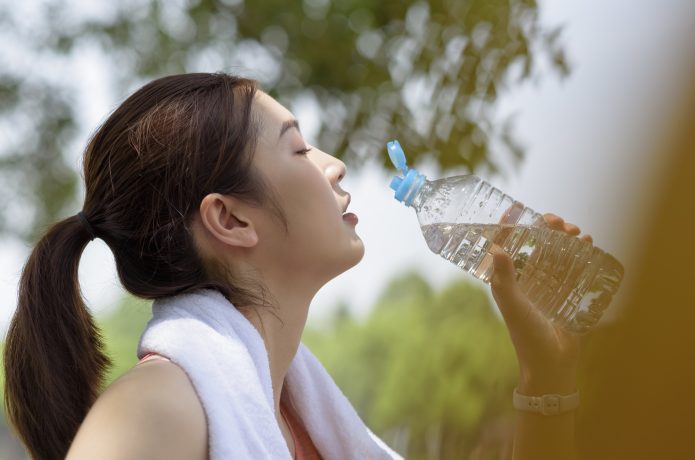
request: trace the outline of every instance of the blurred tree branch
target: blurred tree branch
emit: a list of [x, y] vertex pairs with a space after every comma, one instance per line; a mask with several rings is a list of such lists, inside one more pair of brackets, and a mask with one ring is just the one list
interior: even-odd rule
[[[495, 174], [501, 168], [488, 152], [501, 150], [516, 163], [523, 158], [523, 149], [513, 135], [513, 119], [498, 120], [491, 111], [499, 95], [509, 86], [537, 76], [538, 59], [546, 57], [550, 69], [564, 77], [570, 70], [560, 44], [561, 28], [544, 29], [539, 23], [538, 6], [534, 0], [435, 0], [428, 2], [351, 0], [324, 0], [244, 2], [240, 0], [134, 0], [103, 5], [102, 14], [81, 16], [78, 7], [67, 0], [46, 0], [38, 7], [36, 20], [29, 22], [9, 4], [0, 6], [0, 25], [4, 35], [35, 60], [68, 61], [88, 46], [97, 46], [113, 65], [110, 69], [118, 95], [124, 95], [147, 80], [166, 74], [204, 70], [236, 72], [259, 79], [264, 90], [289, 106], [300, 97], [310, 99], [322, 110], [318, 146], [355, 166], [374, 156], [387, 167], [383, 146], [387, 139], [400, 138], [413, 164], [423, 157], [432, 157], [444, 168], [462, 166], [473, 172], [485, 167]], [[0, 210], [0, 231], [30, 240], [77, 202], [77, 175], [66, 159], [68, 146], [79, 126], [75, 103], [77, 84], [56, 74], [30, 73], [3, 65], [0, 69], [0, 126], [12, 131], [14, 141], [0, 145], [0, 172], [6, 200]]]

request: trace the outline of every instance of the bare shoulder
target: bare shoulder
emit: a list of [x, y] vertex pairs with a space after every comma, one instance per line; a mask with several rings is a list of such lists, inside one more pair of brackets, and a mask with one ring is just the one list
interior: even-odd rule
[[204, 411], [192, 384], [185, 372], [176, 364], [158, 359], [154, 359], [139, 364], [118, 378], [100, 395], [83, 422], [68, 453], [68, 460], [90, 459], [94, 458], [113, 459], [138, 458], [195, 460], [208, 458], [207, 445], [207, 425]]

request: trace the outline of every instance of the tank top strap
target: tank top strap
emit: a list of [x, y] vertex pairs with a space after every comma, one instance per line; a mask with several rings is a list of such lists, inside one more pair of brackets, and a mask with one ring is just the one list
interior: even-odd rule
[[154, 359], [161, 359], [165, 360], [170, 361], [170, 359], [164, 356], [154, 352], [150, 352], [146, 354], [135, 364], [137, 365], [149, 360]]
[[280, 411], [287, 424], [294, 441], [295, 449], [295, 453], [294, 460], [322, 460], [321, 456], [303, 425], [292, 410], [288, 410], [288, 405], [281, 397], [280, 404]]

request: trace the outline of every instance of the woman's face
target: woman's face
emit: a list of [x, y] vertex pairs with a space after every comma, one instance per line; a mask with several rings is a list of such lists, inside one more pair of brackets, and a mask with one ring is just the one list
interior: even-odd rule
[[277, 193], [280, 206], [286, 217], [288, 226], [287, 233], [277, 218], [258, 229], [259, 244], [272, 260], [274, 265], [279, 264], [293, 276], [307, 275], [325, 282], [357, 264], [364, 255], [364, 244], [355, 231], [355, 222], [343, 217], [350, 200], [350, 195], [340, 188], [339, 182], [346, 173], [345, 164], [338, 159], [306, 143], [293, 114], [267, 94], [258, 91], [255, 98], [253, 109], [260, 124], [259, 138], [253, 164]]

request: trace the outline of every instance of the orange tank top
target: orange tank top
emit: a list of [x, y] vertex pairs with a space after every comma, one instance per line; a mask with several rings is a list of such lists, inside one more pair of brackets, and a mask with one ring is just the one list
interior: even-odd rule
[[[323, 460], [299, 418], [294, 411], [292, 411], [281, 397], [280, 406], [280, 412], [288, 426], [292, 435], [295, 447], [295, 453], [294, 460]], [[137, 364], [156, 358], [168, 360], [165, 356], [160, 355], [156, 353], [150, 352], [143, 356]]]

